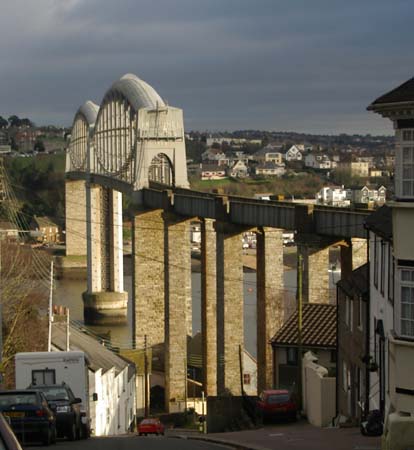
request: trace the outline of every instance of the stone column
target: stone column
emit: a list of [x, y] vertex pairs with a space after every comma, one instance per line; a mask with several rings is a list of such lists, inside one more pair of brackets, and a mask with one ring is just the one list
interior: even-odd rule
[[123, 291], [123, 260], [122, 237], [122, 199], [121, 194], [97, 185], [88, 184], [86, 197], [87, 205], [88, 276], [87, 289], [83, 294], [85, 322], [89, 324], [111, 324], [125, 322], [128, 293]]
[[269, 389], [273, 387], [273, 358], [270, 340], [283, 325], [284, 315], [284, 276], [283, 253], [283, 241], [282, 230], [271, 228], [261, 228], [257, 233], [257, 369], [258, 377], [257, 385], [259, 394], [263, 389]]
[[330, 302], [329, 279], [329, 274], [328, 270], [329, 266], [329, 247], [322, 248], [318, 248], [303, 244], [298, 244], [298, 255], [301, 254], [303, 259], [303, 278], [302, 282], [303, 302], [314, 303], [324, 303], [328, 304]]
[[66, 256], [87, 256], [87, 212], [85, 181], [77, 181], [65, 180], [65, 212], [66, 244]]
[[202, 346], [203, 368], [203, 388], [206, 395], [214, 396], [217, 395], [217, 320], [216, 309], [217, 301], [216, 290], [217, 286], [216, 279], [216, 234], [214, 229], [213, 220], [208, 219], [204, 219], [201, 224], [201, 307], [202, 329]]
[[171, 402], [184, 399], [186, 388], [187, 350], [187, 342], [189, 305], [191, 301], [191, 256], [189, 220], [183, 220], [170, 214], [164, 213], [165, 269], [165, 393], [166, 409], [170, 411]]
[[243, 298], [244, 294], [243, 285], [242, 242], [240, 231], [235, 230], [223, 223], [216, 223], [217, 243], [217, 367], [217, 390], [218, 396], [230, 391], [234, 395], [241, 395], [241, 380], [239, 351], [243, 349], [244, 339]]
[[164, 254], [164, 222], [162, 216], [162, 210], [141, 211], [134, 216], [132, 253], [133, 263], [133, 292], [132, 297], [134, 317], [133, 324], [133, 335], [135, 339], [137, 348], [143, 348], [145, 334], [150, 347], [164, 342], [164, 301], [165, 297]]

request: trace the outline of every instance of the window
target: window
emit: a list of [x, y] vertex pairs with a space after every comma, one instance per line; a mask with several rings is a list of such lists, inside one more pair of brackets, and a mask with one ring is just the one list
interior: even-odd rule
[[353, 329], [353, 302], [347, 295], [346, 299], [345, 308], [345, 322], [347, 326], [352, 333]]
[[351, 332], [353, 332], [353, 324], [354, 318], [353, 307], [353, 303], [354, 303], [350, 298], [349, 300], [350, 305], [349, 310], [349, 327]]
[[388, 299], [393, 305], [394, 301], [394, 289], [395, 263], [394, 259], [392, 255], [391, 245], [388, 245]]
[[414, 147], [408, 147], [404, 146], [402, 149], [402, 181], [401, 179], [402, 187], [402, 197], [410, 197], [414, 196]]
[[363, 328], [363, 301], [362, 297], [359, 297], [358, 302], [358, 327], [361, 331]]
[[414, 268], [404, 268], [400, 270], [400, 332], [402, 336], [414, 337]]
[[335, 363], [336, 361], [337, 354], [336, 350], [331, 350], [330, 353], [330, 361], [331, 363]]
[[348, 390], [348, 378], [347, 373], [348, 375], [347, 365], [345, 361], [343, 361], [342, 368], [342, 373], [343, 389], [346, 393]]
[[290, 347], [286, 349], [287, 357], [287, 364], [290, 365], [297, 365], [298, 363], [298, 352], [297, 348], [291, 347]]
[[377, 237], [378, 236], [374, 235], [374, 269], [373, 267], [374, 273], [374, 285], [377, 289], [378, 287], [378, 251], [377, 246], [378, 242]]
[[33, 370], [32, 373], [32, 384], [35, 385], [47, 385], [56, 384], [56, 379], [55, 370], [50, 369], [47, 369], [43, 370]]
[[250, 373], [244, 373], [243, 376], [243, 384], [246, 385], [250, 385], [251, 383], [251, 377]]
[[413, 130], [403, 130], [402, 135], [402, 140], [405, 141], [412, 141], [413, 139]]
[[380, 290], [382, 295], [384, 295], [385, 283], [385, 242], [381, 239], [380, 252], [381, 257], [380, 268], [381, 277], [380, 284]]

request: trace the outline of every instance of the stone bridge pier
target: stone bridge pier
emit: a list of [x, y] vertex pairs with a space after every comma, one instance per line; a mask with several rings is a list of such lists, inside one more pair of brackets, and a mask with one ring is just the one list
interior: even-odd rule
[[126, 321], [126, 313], [128, 294], [124, 291], [123, 270], [122, 208], [122, 194], [117, 191], [87, 182], [86, 187], [87, 223], [87, 266], [88, 274], [87, 291], [83, 293], [85, 323], [113, 324]]

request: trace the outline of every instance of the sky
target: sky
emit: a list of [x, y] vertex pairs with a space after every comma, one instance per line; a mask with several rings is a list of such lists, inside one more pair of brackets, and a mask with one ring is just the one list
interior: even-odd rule
[[412, 0], [70, 0], [2, 0], [0, 19], [0, 114], [7, 117], [12, 114], [32, 119], [38, 125], [50, 124], [70, 126], [77, 108], [87, 100], [99, 103], [113, 82], [126, 73], [134, 73], [151, 85], [170, 105], [183, 108], [186, 130], [228, 130], [253, 129], [305, 132], [319, 134], [355, 133], [392, 134], [391, 122], [365, 109], [374, 99], [414, 76], [414, 59], [412, 55], [414, 4]]

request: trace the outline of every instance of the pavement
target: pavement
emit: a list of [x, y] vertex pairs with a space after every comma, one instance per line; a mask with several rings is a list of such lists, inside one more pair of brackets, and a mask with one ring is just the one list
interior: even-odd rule
[[202, 434], [192, 431], [176, 429], [169, 431], [169, 436], [195, 440], [203, 440], [209, 442], [228, 446], [240, 450], [362, 450], [380, 450], [380, 438], [376, 437], [368, 437], [362, 436], [358, 428], [317, 428], [304, 421], [300, 421], [296, 423], [285, 423], [270, 425], [258, 429], [224, 433]]

